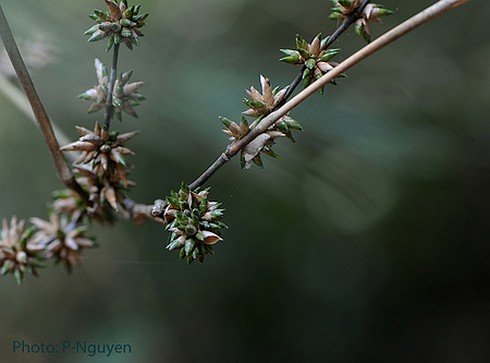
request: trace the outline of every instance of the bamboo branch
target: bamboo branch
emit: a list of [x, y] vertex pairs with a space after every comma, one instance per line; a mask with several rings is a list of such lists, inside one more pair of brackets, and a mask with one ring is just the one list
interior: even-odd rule
[[260, 121], [260, 123], [255, 127], [243, 138], [229, 145], [226, 149], [213, 163], [210, 167], [193, 182], [188, 186], [192, 189], [202, 186], [211, 176], [248, 144], [265, 131], [272, 126], [282, 117], [309, 97], [314, 94], [344, 72], [381, 49], [420, 26], [438, 16], [470, 0], [441, 0], [415, 15], [384, 34], [349, 57], [319, 79], [300, 92], [294, 97], [278, 109], [272, 112]]
[[17, 46], [14, 39], [4, 13], [0, 5], [0, 35], [18, 78], [23, 88], [30, 103], [38, 125], [44, 137], [56, 169], [58, 175], [66, 186], [75, 190], [82, 196], [87, 195], [74, 179], [72, 174], [60, 149], [59, 144], [54, 134], [50, 120], [40, 99]]

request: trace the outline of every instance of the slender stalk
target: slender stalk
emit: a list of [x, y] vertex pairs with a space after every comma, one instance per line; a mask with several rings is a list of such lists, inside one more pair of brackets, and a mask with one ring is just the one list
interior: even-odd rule
[[153, 205], [149, 205], [137, 202], [126, 196], [123, 202], [124, 208], [129, 214], [130, 219], [137, 224], [142, 223], [149, 219], [160, 220], [155, 218], [152, 214]]
[[0, 7], [0, 35], [18, 78], [25, 92], [33, 111], [38, 125], [43, 135], [47, 145], [58, 175], [66, 186], [75, 190], [83, 196], [87, 195], [74, 179], [72, 174], [60, 149], [59, 144], [55, 136], [50, 120], [40, 99], [17, 46], [1, 6]]
[[470, 0], [441, 0], [415, 15], [384, 34], [349, 57], [319, 79], [310, 85], [295, 96], [278, 109], [268, 115], [254, 128], [243, 138], [229, 145], [225, 151], [218, 157], [208, 169], [193, 182], [189, 186], [192, 190], [202, 185], [220, 168], [249, 143], [279, 120], [279, 119], [312, 95], [328, 84], [342, 73], [354, 66], [366, 58], [413, 30], [434, 18], [441, 15], [449, 10], [469, 1]]
[[111, 120], [114, 114], [113, 98], [114, 88], [117, 76], [117, 70], [120, 44], [115, 44], [113, 48], [113, 55], [108, 88], [107, 99], [107, 103], [104, 122], [104, 128], [109, 131]]

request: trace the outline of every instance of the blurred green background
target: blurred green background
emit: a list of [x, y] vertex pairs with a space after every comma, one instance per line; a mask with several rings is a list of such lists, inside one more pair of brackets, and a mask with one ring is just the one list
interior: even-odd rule
[[[266, 159], [264, 169], [240, 170], [237, 159], [228, 164], [211, 180], [212, 194], [227, 208], [225, 240], [205, 263], [188, 267], [164, 249], [168, 236], [161, 226], [152, 222], [138, 227], [122, 221], [110, 228], [93, 227], [101, 248], [85, 252], [82, 266], [69, 276], [60, 265], [43, 270], [39, 279], [28, 276], [20, 288], [10, 276], [0, 279], [0, 362], [364, 362], [490, 362], [490, 143], [490, 42], [487, 21], [490, 3], [475, 0], [433, 21], [352, 69], [339, 85], [311, 98], [291, 113], [305, 128], [294, 144], [281, 139], [276, 147], [282, 158], [278, 161]], [[258, 86], [260, 73], [270, 77], [273, 84], [287, 85], [298, 69], [278, 62], [280, 48], [292, 47], [296, 32], [310, 40], [319, 30], [328, 35], [337, 24], [326, 19], [330, 3], [318, 0], [169, 0], [161, 1], [141, 0], [143, 10], [151, 12], [141, 46], [132, 52], [122, 49], [121, 70], [135, 69], [134, 80], [143, 80], [146, 100], [138, 110], [139, 120], [127, 117], [117, 126], [122, 131], [142, 131], [129, 145], [136, 153], [132, 178], [138, 184], [130, 196], [147, 204], [177, 188], [182, 180], [191, 182], [228, 144], [217, 116], [239, 119], [246, 87]], [[53, 45], [54, 62], [32, 74], [50, 116], [71, 139], [77, 137], [73, 125], [91, 126], [102, 114], [86, 115], [88, 105], [75, 97], [95, 84], [94, 57], [111, 62], [103, 43], [87, 44], [82, 32], [92, 25], [87, 13], [104, 6], [102, 1], [6, 0], [1, 3], [19, 43], [42, 33]], [[46, 216], [51, 191], [62, 188], [37, 129], [5, 96], [0, 94], [0, 218]], [[83, 354], [12, 354], [12, 340], [23, 340], [27, 343], [57, 343], [64, 340], [132, 344], [133, 354], [89, 357]], [[426, 1], [385, 0], [384, 5], [398, 12], [373, 28], [375, 37], [432, 2]], [[364, 44], [351, 30], [335, 44], [343, 49], [340, 60]]]

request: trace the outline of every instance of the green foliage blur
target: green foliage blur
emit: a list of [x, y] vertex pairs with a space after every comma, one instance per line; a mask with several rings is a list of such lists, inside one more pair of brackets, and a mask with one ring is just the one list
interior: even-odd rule
[[[119, 222], [112, 227], [93, 227], [100, 248], [85, 252], [82, 265], [70, 277], [60, 265], [43, 270], [39, 279], [28, 276], [20, 288], [10, 276], [0, 279], [0, 362], [445, 362], [488, 362], [490, 358], [490, 123], [490, 41], [487, 23], [490, 3], [475, 0], [423, 26], [349, 71], [347, 78], [301, 105], [290, 114], [304, 126], [295, 144], [282, 139], [275, 148], [282, 160], [264, 159], [264, 169], [241, 170], [236, 159], [211, 178], [211, 199], [221, 200], [226, 208], [224, 240], [204, 264], [185, 265], [164, 248], [169, 236], [158, 223], [140, 226]], [[328, 20], [330, 2], [317, 0], [167, 0], [161, 1], [141, 0], [142, 10], [150, 13], [141, 43], [133, 52], [123, 48], [120, 58], [121, 71], [134, 70], [133, 79], [146, 81], [141, 91], [148, 99], [138, 108], [139, 120], [126, 116], [112, 125], [122, 131], [142, 131], [128, 146], [137, 153], [130, 160], [136, 167], [129, 177], [138, 184], [130, 196], [148, 204], [198, 176], [228, 144], [217, 116], [239, 119], [246, 87], [259, 86], [259, 73], [269, 77], [274, 85], [287, 85], [299, 69], [278, 62], [280, 48], [293, 47], [296, 32], [307, 39], [334, 31], [336, 23]], [[1, 3], [19, 42], [41, 33], [54, 44], [53, 63], [31, 73], [50, 116], [71, 138], [76, 138], [75, 124], [90, 128], [103, 114], [86, 114], [88, 105], [75, 97], [95, 84], [94, 57], [110, 63], [103, 42], [88, 45], [82, 33], [91, 25], [88, 13], [104, 6], [103, 1], [7, 0]], [[37, 128], [2, 94], [0, 98], [0, 218], [46, 217], [51, 192], [62, 188]], [[91, 358], [83, 354], [12, 354], [13, 339], [34, 343], [57, 343], [64, 340], [85, 340], [97, 343], [130, 343], [134, 349], [131, 355]], [[397, 12], [373, 28], [373, 38], [433, 2], [386, 1], [382, 4]], [[351, 30], [335, 44], [343, 50], [338, 61], [365, 44]]]

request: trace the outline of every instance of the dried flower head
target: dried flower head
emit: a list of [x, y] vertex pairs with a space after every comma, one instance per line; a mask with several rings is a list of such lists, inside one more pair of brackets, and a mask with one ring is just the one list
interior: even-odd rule
[[164, 221], [167, 225], [166, 228], [171, 234], [169, 243], [166, 248], [169, 250], [179, 249], [179, 255], [180, 259], [186, 259], [188, 264], [197, 259], [202, 263], [205, 255], [214, 253], [213, 245], [221, 241], [220, 230], [228, 227], [221, 221], [224, 212], [220, 203], [208, 200], [209, 188], [201, 191], [197, 190], [191, 191], [185, 183], [182, 183], [180, 190], [177, 192], [172, 191], [169, 197], [167, 197], [167, 205], [163, 214]]
[[0, 236], [0, 274], [4, 275], [11, 272], [15, 277], [18, 284], [22, 283], [25, 274], [28, 273], [37, 276], [36, 268], [45, 267], [44, 260], [42, 253], [42, 248], [33, 248], [27, 244], [34, 231], [33, 228], [25, 229], [25, 220], [17, 221], [17, 217], [13, 216], [9, 224], [7, 220], [3, 218]]
[[124, 192], [126, 189], [135, 185], [132, 181], [125, 179], [124, 184], [117, 174], [106, 174], [101, 177], [95, 174], [90, 166], [84, 165], [80, 165], [75, 168], [78, 183], [89, 193], [89, 199], [92, 205], [88, 209], [88, 215], [97, 221], [102, 223], [107, 222], [111, 223], [113, 220], [111, 209], [127, 218], [127, 214], [123, 206], [125, 196]]
[[69, 270], [75, 265], [79, 264], [81, 251], [85, 248], [89, 248], [94, 246], [94, 241], [84, 235], [87, 229], [86, 225], [80, 224], [77, 216], [69, 218], [69, 216], [51, 213], [49, 222], [39, 218], [31, 218], [30, 222], [37, 227], [37, 230], [30, 240], [27, 244], [27, 248], [44, 250], [46, 258], [56, 260], [56, 262], [63, 261]]
[[[309, 43], [298, 34], [296, 36], [296, 50], [288, 49], [279, 49], [285, 55], [279, 60], [291, 64], [300, 64], [305, 66], [302, 77], [304, 82], [304, 86], [306, 87], [334, 68], [338, 64], [330, 61], [333, 57], [339, 53], [341, 49], [325, 49], [328, 37], [321, 39], [321, 32]], [[331, 82], [335, 84], [335, 80]], [[346, 76], [342, 74], [341, 77]], [[323, 87], [321, 91], [323, 93]]]
[[287, 87], [280, 90], [279, 87], [273, 89], [268, 78], [267, 78], [260, 74], [260, 79], [262, 94], [252, 86], [249, 90], [245, 90], [249, 98], [244, 98], [244, 103], [250, 108], [243, 112], [244, 115], [254, 117], [258, 117], [270, 113], [284, 98], [287, 91]]
[[[378, 4], [368, 3], [364, 8], [359, 17], [355, 23], [355, 31], [357, 35], [363, 37], [368, 42], [370, 41], [371, 33], [368, 24], [372, 23], [381, 22], [380, 17], [392, 14], [394, 12]], [[339, 20], [344, 20], [352, 15], [359, 8], [361, 1], [359, 0], [333, 0], [333, 6], [331, 10], [330, 19]]]
[[62, 147], [61, 151], [80, 151], [81, 154], [74, 164], [76, 166], [91, 163], [93, 173], [100, 177], [106, 174], [112, 175], [116, 175], [125, 187], [127, 186], [126, 168], [127, 164], [125, 159], [125, 155], [135, 154], [123, 145], [134, 136], [138, 132], [133, 132], [121, 134], [114, 132], [109, 132], [104, 129], [102, 129], [97, 121], [93, 131], [76, 125], [77, 131], [82, 135], [78, 140]]
[[[133, 108], [139, 105], [146, 98], [137, 91], [145, 84], [141, 81], [128, 83], [133, 72], [129, 71], [119, 75], [115, 82], [112, 105], [113, 105], [116, 117], [120, 120], [122, 111], [136, 118], [139, 117]], [[84, 100], [92, 102], [88, 112], [93, 113], [105, 108], [107, 105], [107, 99], [109, 83], [109, 77], [107, 68], [99, 59], [95, 59], [95, 67], [97, 76], [98, 84], [92, 88], [77, 96]]]
[[84, 34], [90, 36], [88, 40], [90, 42], [97, 41], [109, 37], [107, 47], [108, 51], [114, 44], [119, 44], [124, 43], [130, 50], [135, 45], [139, 45], [140, 42], [139, 37], [144, 36], [139, 29], [145, 25], [145, 20], [149, 13], [139, 14], [141, 5], [136, 5], [128, 6], [127, 0], [122, 0], [119, 3], [113, 0], [104, 0], [109, 10], [95, 10], [89, 17], [97, 23], [86, 31]]

